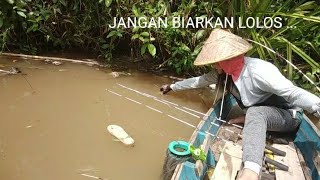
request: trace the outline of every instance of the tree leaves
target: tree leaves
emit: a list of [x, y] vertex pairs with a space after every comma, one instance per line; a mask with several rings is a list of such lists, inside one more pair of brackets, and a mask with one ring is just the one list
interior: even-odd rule
[[148, 50], [150, 54], [154, 57], [156, 54], [156, 48], [153, 44], [149, 43], [151, 44], [148, 44]]
[[[14, 47], [25, 47], [21, 50], [39, 48], [54, 48], [58, 50], [59, 48], [72, 47], [89, 48], [103, 57], [111, 59], [112, 53], [118, 50], [123, 43], [127, 43], [127, 48], [133, 50], [135, 55], [143, 55], [148, 54], [161, 60], [166, 61], [165, 65], [170, 66], [180, 73], [186, 72], [193, 68], [192, 65], [211, 29], [201, 28], [173, 28], [173, 17], [185, 18], [189, 16], [203, 18], [218, 17], [240, 17], [244, 19], [249, 16], [256, 17], [281, 17], [283, 26], [279, 28], [246, 28], [242, 29], [237, 28], [231, 29], [237, 34], [245, 38], [252, 39], [275, 50], [283, 55], [287, 54], [287, 48], [291, 50], [286, 57], [292, 56], [292, 62], [302, 64], [303, 70], [311, 71], [311, 67], [315, 68], [319, 65], [320, 51], [320, 35], [318, 31], [320, 20], [319, 16], [320, 10], [316, 1], [268, 0], [255, 0], [241, 1], [237, 0], [197, 1], [188, 0], [182, 1], [147, 1], [103, 0], [89, 1], [77, 0], [73, 1], [61, 0], [43, 1], [21, 0], [5, 0], [0, 13], [0, 24], [1, 30], [0, 47], [9, 42], [13, 42]], [[107, 25], [113, 22], [115, 16], [118, 21], [121, 16], [125, 19], [123, 23], [128, 24], [127, 17], [136, 18], [142, 17], [147, 19], [141, 23], [149, 22], [150, 17], [159, 18], [168, 18], [167, 27], [153, 28], [134, 26], [127, 28], [123, 27], [111, 29]], [[278, 59], [274, 53], [258, 46], [254, 47], [248, 54], [268, 60], [272, 59], [279, 69], [285, 69], [285, 64]], [[15, 44], [15, 38], [21, 38], [20, 44]], [[297, 78], [295, 69], [292, 73], [293, 79]], [[301, 77], [294, 82], [301, 82]], [[258, 23], [263, 23], [262, 18]], [[270, 19], [268, 25], [272, 23]]]
[[59, 1], [62, 5], [66, 7], [67, 5], [66, 1], [64, 0], [59, 0]]
[[6, 1], [10, 4], [13, 4], [14, 2], [14, 0], [8, 0]]
[[140, 35], [144, 37], [149, 37], [149, 33], [147, 32], [142, 32]]
[[140, 13], [140, 11], [135, 5], [132, 7], [132, 11], [136, 17], [139, 17]]
[[0, 28], [1, 28], [3, 24], [3, 20], [1, 16], [0, 18]]
[[204, 35], [205, 34], [205, 30], [200, 30], [198, 31], [197, 31], [196, 35], [195, 33], [196, 40], [200, 40]]
[[107, 38], [118, 36], [116, 37], [122, 37], [122, 36], [121, 32], [120, 32], [116, 30], [112, 31], [107, 35]]
[[148, 50], [148, 51], [154, 58], [156, 54], [156, 48], [153, 44], [149, 43], [146, 44], [144, 44], [141, 48], [141, 55], [144, 55], [146, 51], [147, 48]]
[[22, 17], [26, 18], [27, 17], [24, 12], [20, 11], [16, 11], [18, 12], [16, 13]]
[[320, 68], [319, 63], [318, 63], [314, 60], [302, 50], [300, 48], [293, 44], [291, 42], [286, 39], [282, 37], [277, 37], [276, 39], [280, 41], [280, 42], [284, 42], [290, 45], [292, 49], [292, 51], [294, 51], [296, 53], [311, 66], [314, 68]]
[[132, 40], [139, 38], [139, 34], [136, 34], [132, 36], [131, 39]]
[[105, 0], [105, 6], [108, 7], [111, 5], [112, 1], [113, 0]]
[[141, 48], [141, 55], [144, 55], [147, 47], [148, 45], [149, 44], [144, 44]]

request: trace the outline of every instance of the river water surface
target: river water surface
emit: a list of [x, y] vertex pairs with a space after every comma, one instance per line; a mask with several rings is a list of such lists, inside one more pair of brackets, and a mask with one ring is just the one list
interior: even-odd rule
[[[0, 69], [8, 69], [13, 66], [19, 68], [23, 74], [0, 76], [0, 180], [89, 180], [95, 177], [111, 180], [155, 180], [160, 179], [165, 152], [169, 143], [174, 140], [184, 140], [188, 141], [194, 129], [185, 124], [197, 125], [200, 121], [196, 112], [192, 115], [178, 109], [174, 105], [169, 103], [165, 104], [123, 87], [124, 86], [163, 100], [186, 107], [204, 113], [208, 110], [212, 101], [208, 100], [211, 92], [195, 90], [176, 93], [171, 92], [167, 95], [163, 95], [158, 91], [162, 84], [171, 83], [171, 79], [129, 70], [125, 72], [113, 73], [111, 69], [99, 68], [76, 64], [67, 63], [57, 66], [39, 61], [0, 56]], [[126, 147], [107, 132], [107, 126], [112, 124], [121, 125], [135, 140], [135, 147]], [[319, 122], [314, 121], [319, 128]], [[184, 123], [178, 121], [183, 119]]]
[[[200, 97], [198, 91], [193, 91], [174, 93], [163, 95], [159, 92], [159, 88], [162, 84], [172, 82], [172, 80], [154, 75], [132, 71], [127, 72], [115, 78], [110, 74], [111, 70], [100, 69], [83, 65], [67, 63], [57, 66], [38, 61], [1, 56], [0, 61], [1, 69], [7, 69], [12, 66], [18, 67], [25, 75], [8, 75], [0, 76], [0, 179], [5, 180], [87, 180], [94, 179], [80, 174], [82, 173], [111, 180], [124, 180], [128, 179], [147, 180], [160, 179], [161, 172], [167, 146], [172, 140], [188, 140], [194, 129], [168, 116], [169, 115], [196, 126], [200, 119], [177, 109], [172, 105], [167, 105], [124, 88], [117, 84], [121, 84], [126, 86], [192, 109], [205, 113], [208, 109]], [[135, 140], [135, 147], [127, 147], [113, 138], [107, 131], [106, 127], [111, 124], [121, 125]], [[110, 93], [106, 89], [122, 95], [120, 96]], [[162, 112], [160, 113], [147, 107], [148, 106]]]

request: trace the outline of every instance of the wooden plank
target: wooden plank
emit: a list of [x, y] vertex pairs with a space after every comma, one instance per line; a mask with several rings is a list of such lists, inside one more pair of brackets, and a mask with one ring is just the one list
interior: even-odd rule
[[259, 179], [264, 180], [275, 180], [275, 175], [266, 173], [264, 172], [261, 173], [261, 178]]
[[242, 161], [242, 147], [239, 145], [234, 144], [229, 142], [227, 142], [224, 147], [223, 151], [220, 156], [219, 160], [213, 174], [210, 178], [212, 180], [228, 180], [235, 179], [237, 172], [240, 170]]
[[276, 179], [279, 180], [283, 180], [287, 179], [294, 180], [303, 180], [305, 179], [300, 163], [297, 153], [294, 147], [290, 146], [290, 144], [288, 145], [284, 145], [275, 144], [272, 146], [287, 153], [285, 157], [275, 155], [275, 160], [288, 166], [289, 166], [289, 170], [288, 171], [284, 171], [276, 169], [275, 171]]

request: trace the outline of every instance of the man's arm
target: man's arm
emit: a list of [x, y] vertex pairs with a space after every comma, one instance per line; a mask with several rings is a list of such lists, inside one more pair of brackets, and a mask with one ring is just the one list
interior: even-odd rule
[[174, 91], [187, 90], [187, 89], [200, 88], [207, 86], [208, 86], [211, 84], [216, 84], [218, 80], [218, 74], [216, 71], [212, 71], [208, 73], [198, 77], [189, 78], [182, 81], [177, 82], [173, 84], [166, 84], [161, 87], [160, 90], [164, 94], [165, 94], [172, 90]]
[[257, 86], [259, 86], [261, 90], [273, 93], [284, 98], [293, 105], [301, 108], [317, 116], [320, 112], [320, 98], [313, 94], [303, 89], [296, 86], [290, 81], [283, 76], [275, 66], [274, 67], [270, 67], [268, 73], [264, 72], [265, 73], [257, 73], [253, 74], [253, 75], [256, 79]]
[[216, 71], [210, 71], [210, 72], [201, 76], [197, 77], [195, 77], [183, 80], [170, 85], [170, 88], [174, 91], [186, 90], [189, 89], [200, 88], [208, 86], [211, 84], [216, 84], [218, 80], [218, 75]]

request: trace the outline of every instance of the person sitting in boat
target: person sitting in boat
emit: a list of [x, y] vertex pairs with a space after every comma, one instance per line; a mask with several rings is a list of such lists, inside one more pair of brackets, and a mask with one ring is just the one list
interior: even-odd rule
[[211, 32], [210, 36], [206, 41], [201, 51], [195, 61], [193, 65], [212, 65], [216, 70], [202, 76], [191, 78], [171, 84], [163, 85], [160, 90], [165, 94], [172, 90], [177, 91], [189, 89], [205, 87], [211, 84], [216, 84], [218, 80], [218, 71], [222, 71], [231, 76], [239, 96], [235, 96], [242, 104], [246, 109], [245, 115], [229, 121], [232, 123], [244, 123], [243, 136], [243, 168], [237, 179], [243, 179], [247, 180], [254, 179], [258, 179], [262, 164], [266, 140], [266, 131], [290, 132], [295, 130], [300, 124], [299, 120], [295, 118], [292, 109], [301, 108], [320, 118], [320, 98], [313, 94], [296, 86], [282, 75], [276, 66], [266, 61], [257, 58], [245, 57], [244, 54], [253, 47], [245, 40], [227, 31], [220, 29], [216, 29]]

